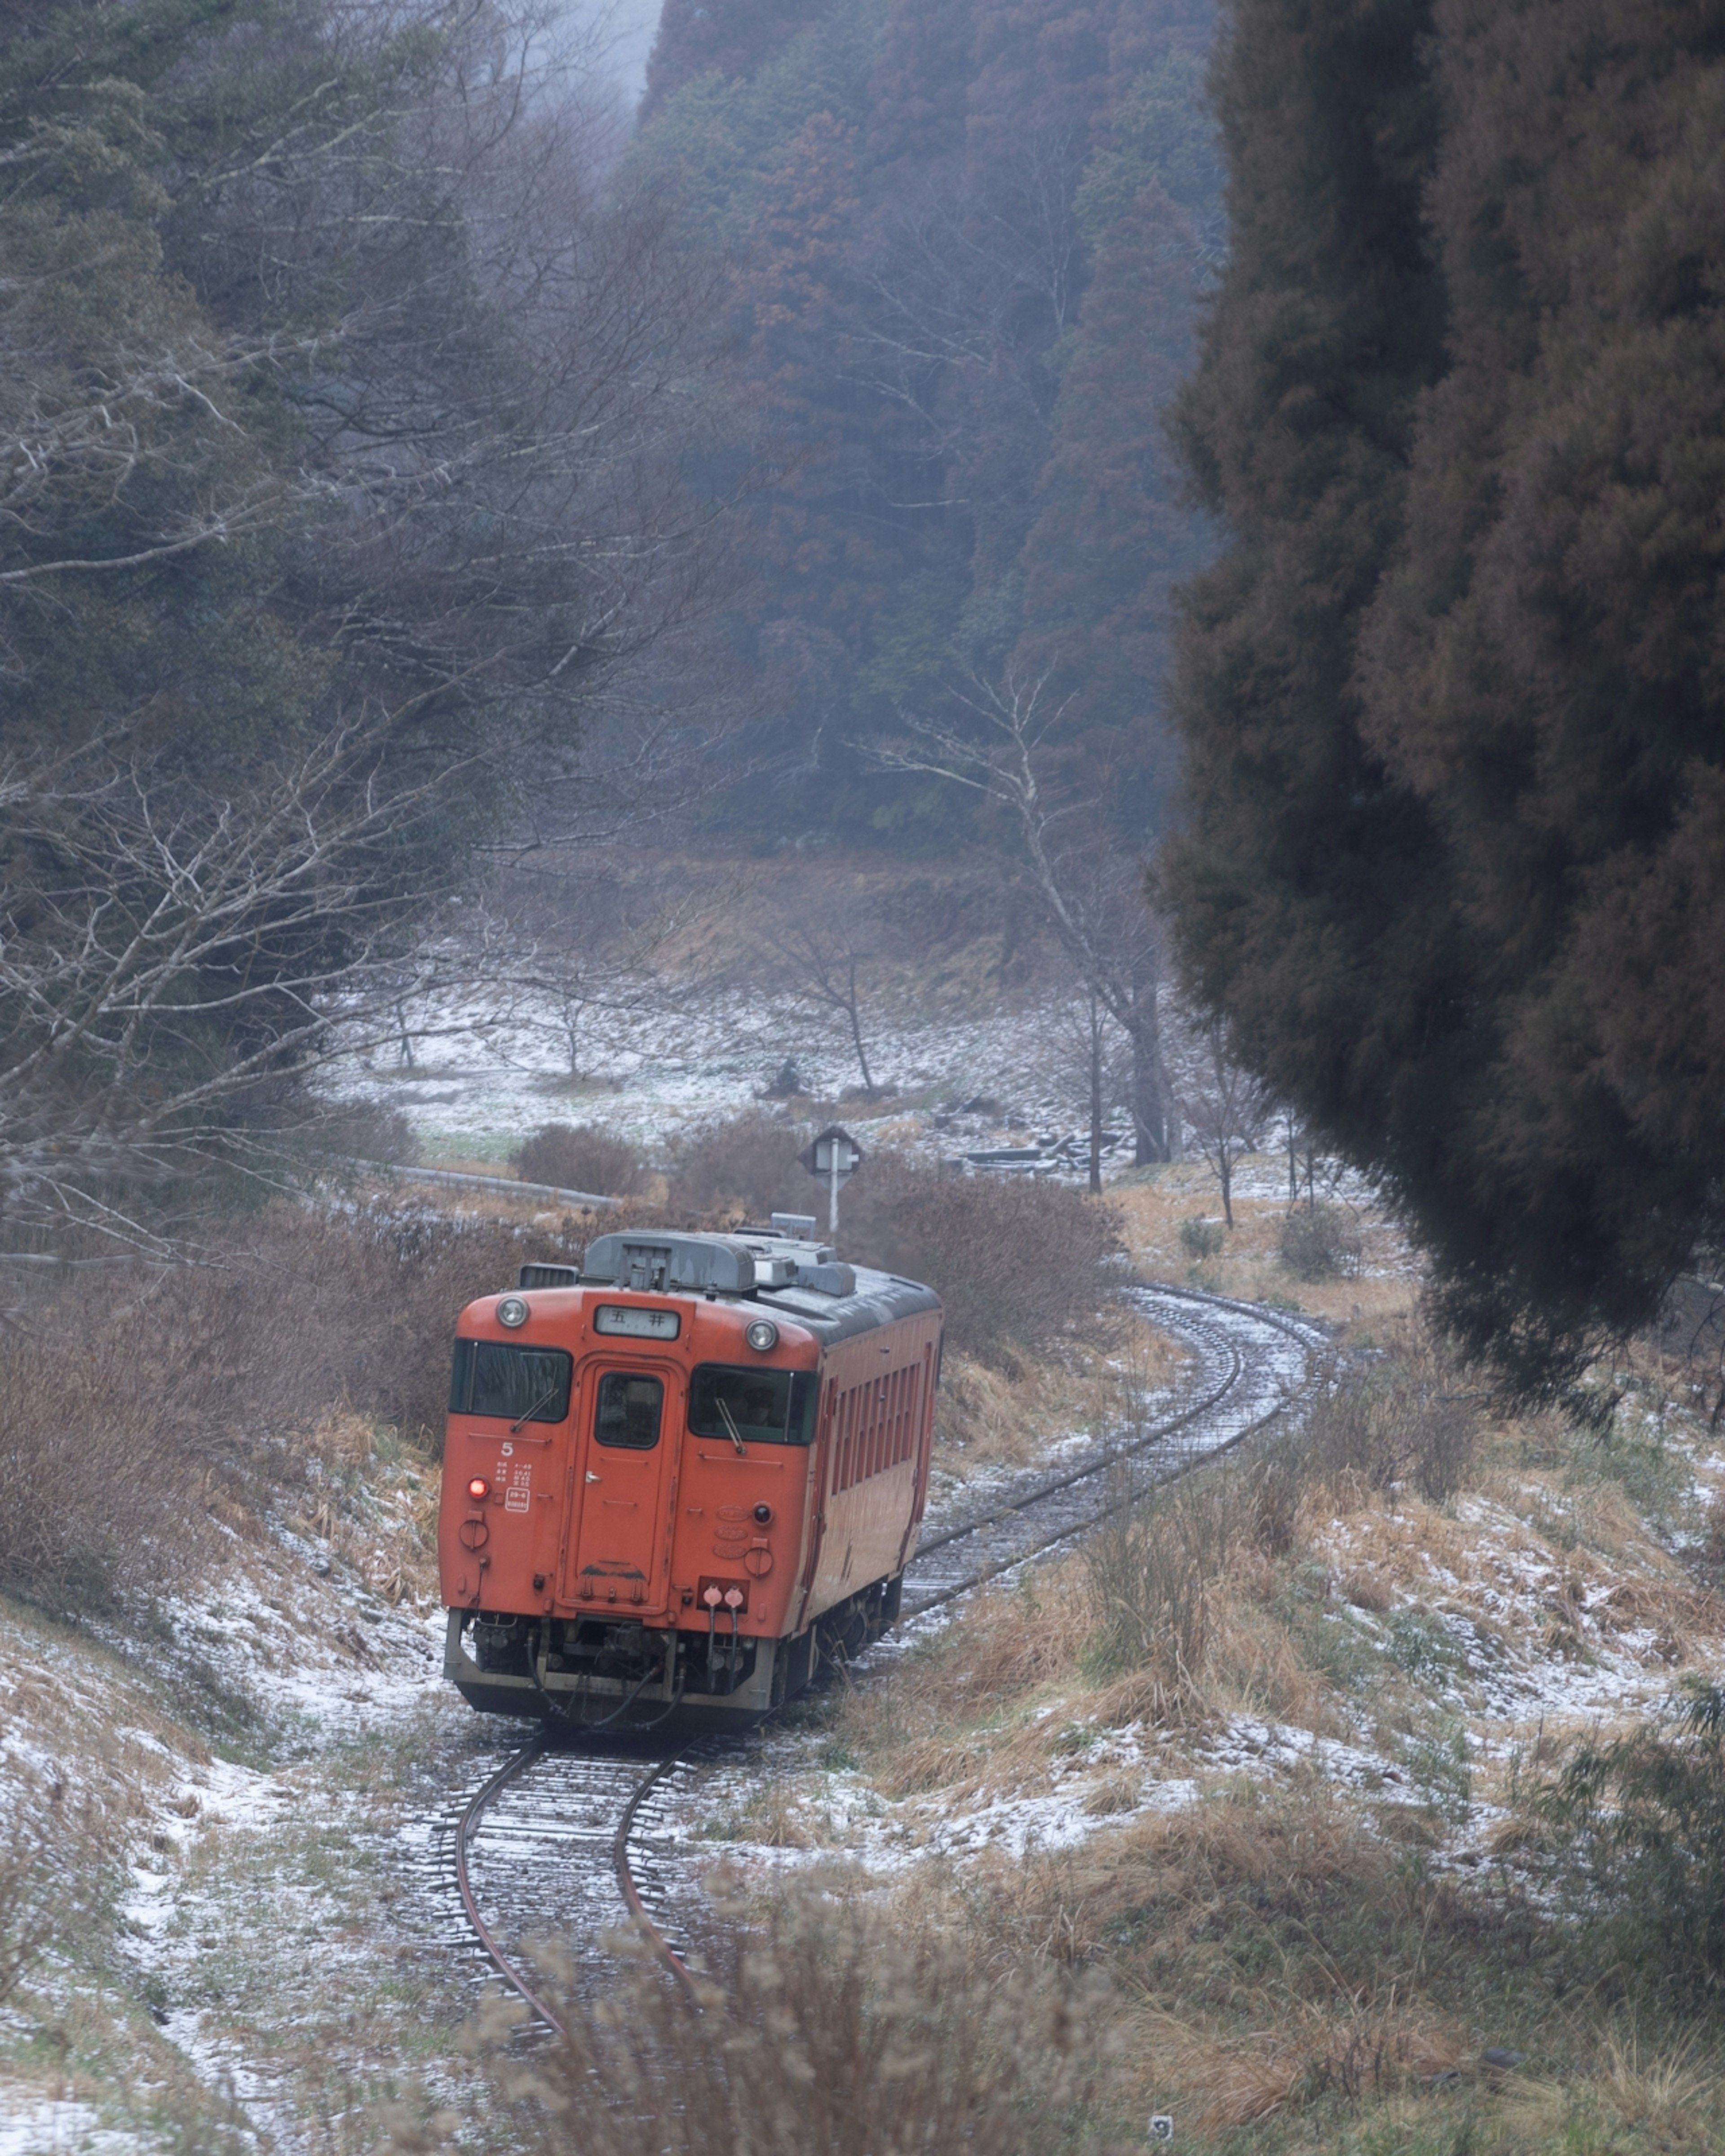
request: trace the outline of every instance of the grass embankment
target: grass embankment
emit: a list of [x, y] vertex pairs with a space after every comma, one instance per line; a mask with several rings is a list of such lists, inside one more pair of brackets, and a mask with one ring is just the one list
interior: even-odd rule
[[[1725, 2144], [1725, 2026], [1717, 2006], [1725, 1922], [1725, 1762], [1710, 1685], [1725, 1668], [1719, 1518], [1725, 1474], [1693, 1371], [1652, 1349], [1615, 1373], [1625, 1400], [1604, 1440], [1540, 1419], [1502, 1422], [1419, 1333], [1390, 1230], [1366, 1223], [1361, 1277], [1301, 1281], [1276, 1259], [1279, 1207], [1238, 1201], [1235, 1239], [1200, 1270], [1217, 1287], [1345, 1308], [1356, 1353], [1299, 1439], [1192, 1480], [1014, 1590], [993, 1591], [770, 1755], [776, 1769], [704, 1824], [728, 1849], [721, 1881], [773, 1897], [817, 1883], [901, 1939], [929, 1933], [980, 1982], [1106, 1983], [1093, 2082], [1060, 2130], [1065, 2146], [1139, 2145], [1147, 2111], [1172, 2112], [1182, 2146], [1288, 2156], [1302, 2152], [1628, 2152]], [[1141, 1261], [1170, 1256], [1203, 1185], [1179, 1169], [1128, 1194], [1129, 1234]], [[798, 1852], [788, 1871], [749, 1850], [773, 1843]]]
[[[45, 2143], [110, 2126], [177, 2151], [240, 2146], [253, 2128], [320, 2148], [378, 2148], [393, 2094], [418, 2088], [414, 2115], [441, 2106], [475, 2133], [490, 2087], [449, 2062], [466, 2000], [453, 1981], [432, 1896], [412, 1876], [413, 1839], [475, 1752], [500, 1738], [439, 1684], [432, 1541], [443, 1390], [452, 1320], [470, 1296], [507, 1284], [522, 1258], [572, 1255], [583, 1226], [355, 1197], [330, 1213], [283, 1205], [208, 1229], [198, 1265], [53, 1282], [17, 1317], [6, 1353], [8, 1487], [0, 1513], [0, 2120], [33, 2119]], [[1111, 1395], [1113, 1355], [1154, 1370], [1154, 1341], [1079, 1342], [1062, 1362], [952, 1360], [938, 1455], [954, 1475], [1023, 1457], [1042, 1430], [1072, 1430]], [[1104, 1233], [1077, 1253], [1085, 1265], [1109, 1270]], [[1059, 1194], [1028, 1189], [1002, 1202], [1044, 1210]], [[1094, 1309], [1087, 1273], [1067, 1283], [1074, 1308]]]

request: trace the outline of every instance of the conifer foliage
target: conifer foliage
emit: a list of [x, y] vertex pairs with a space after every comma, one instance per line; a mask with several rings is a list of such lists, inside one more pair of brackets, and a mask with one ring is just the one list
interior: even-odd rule
[[1194, 815], [1164, 867], [1189, 970], [1253, 1066], [1396, 1192], [1433, 1251], [1450, 1318], [1530, 1392], [1565, 1385], [1598, 1336], [1645, 1319], [1677, 1273], [1725, 1227], [1725, 1007], [1716, 978], [1725, 905], [1725, 713], [1719, 508], [1725, 465], [1725, 13], [1713, 0], [1536, 0], [1485, 10], [1460, 0], [1241, 0], [1219, 74], [1233, 215], [1232, 256], [1180, 417], [1188, 467], [1230, 543], [1189, 591], [1178, 696]]

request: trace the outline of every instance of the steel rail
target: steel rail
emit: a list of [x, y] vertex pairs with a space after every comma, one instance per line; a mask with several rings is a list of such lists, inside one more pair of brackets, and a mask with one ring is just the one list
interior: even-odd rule
[[[1137, 1456], [1215, 1408], [1240, 1380], [1245, 1365], [1238, 1345], [1231, 1340], [1226, 1342], [1230, 1361], [1227, 1374], [1198, 1402], [1129, 1441], [1105, 1451], [1060, 1476], [1047, 1478], [995, 1511], [957, 1525], [918, 1544], [910, 1563], [1023, 1513], [1048, 1496], [1099, 1475], [1121, 1460]], [[1115, 1507], [1107, 1505], [970, 1575], [965, 1580], [906, 1606], [901, 1614], [910, 1618], [951, 1601], [1062, 1542], [1100, 1523]], [[1205, 1291], [1156, 1284], [1153, 1293], [1249, 1316], [1308, 1348], [1314, 1344], [1312, 1328], [1293, 1325], [1276, 1312]], [[1238, 1448], [1285, 1413], [1287, 1403], [1283, 1401], [1229, 1440], [1175, 1466], [1158, 1482], [1168, 1483]]]
[[629, 1863], [629, 1839], [640, 1805], [649, 1793], [680, 1762], [676, 1754], [660, 1763], [634, 1792], [622, 1814], [613, 1844], [613, 1856], [618, 1881], [628, 1907], [652, 1950], [665, 1964], [685, 1994], [700, 2009], [697, 1985], [686, 1964], [653, 1920], [642, 1899]]
[[531, 1767], [545, 1749], [544, 1738], [537, 1736], [486, 1780], [462, 1812], [454, 1833], [454, 1862], [457, 1887], [467, 1918], [482, 1948], [506, 1983], [518, 1993], [532, 2011], [557, 2034], [567, 2035], [567, 2029], [554, 2010], [531, 1988], [500, 1947], [480, 1912], [471, 1882], [467, 1854], [471, 1836], [485, 1810], [506, 1785]]
[[[901, 1617], [913, 1618], [942, 1605], [1029, 1562], [1031, 1558], [1103, 1522], [1119, 1506], [1106, 1504], [969, 1574], [965, 1579], [902, 1607]], [[1168, 1471], [1157, 1479], [1153, 1486], [1163, 1487], [1231, 1452], [1272, 1424], [1286, 1412], [1286, 1403], [1281, 1402], [1224, 1442], [1171, 1466]], [[1024, 1506], [1007, 1507], [977, 1527], [993, 1524], [1029, 1507], [1028, 1499]], [[1096, 1474], [1127, 1454], [1122, 1452], [1087, 1471]], [[1134, 1492], [1121, 1502], [1137, 1502], [1143, 1492]]]
[[1230, 1362], [1228, 1373], [1204, 1398], [1186, 1410], [1127, 1442], [1094, 1456], [1070, 1471], [1037, 1484], [1020, 1497], [989, 1513], [966, 1522], [918, 1543], [909, 1563], [1021, 1512], [1034, 1504], [1101, 1472], [1119, 1460], [1135, 1456], [1170, 1436], [1219, 1404], [1240, 1378], [1245, 1364], [1237, 1348], [1228, 1342]]
[[[546, 1737], [535, 1737], [484, 1783], [461, 1813], [454, 1836], [456, 1883], [468, 1922], [488, 1959], [535, 2015], [557, 2035], [568, 2033], [556, 2010], [538, 1994], [495, 1938], [480, 1910], [468, 1866], [470, 1844], [486, 1810], [509, 1784], [525, 1774], [547, 1752]], [[920, 1545], [919, 1557], [1025, 1512], [1046, 1498], [1147, 1449], [1214, 1408], [1240, 1381], [1246, 1363], [1237, 1345], [1230, 1340], [1228, 1373], [1198, 1402], [1138, 1438], [1061, 1476], [1045, 1479], [1014, 1502]], [[680, 1761], [676, 1753], [654, 1763], [631, 1791], [619, 1815], [611, 1844], [613, 1866], [624, 1902], [646, 1942], [693, 2004], [700, 2005], [696, 1979], [645, 1907], [631, 1866], [629, 1841], [643, 1802]], [[906, 1607], [904, 1616], [916, 1616], [949, 1602], [1098, 1524], [1116, 1507], [1107, 1505], [970, 1573], [963, 1580]], [[1155, 1293], [1250, 1316], [1287, 1335], [1304, 1348], [1315, 1345], [1312, 1331], [1287, 1322], [1278, 1313], [1200, 1291], [1158, 1286]], [[1234, 1436], [1171, 1467], [1160, 1482], [1173, 1481], [1248, 1441], [1286, 1411], [1283, 1399]]]

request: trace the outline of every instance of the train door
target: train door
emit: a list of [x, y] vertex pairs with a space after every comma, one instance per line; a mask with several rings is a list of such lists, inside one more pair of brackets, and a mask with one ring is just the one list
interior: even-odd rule
[[683, 1374], [675, 1365], [646, 1358], [603, 1358], [588, 1362], [581, 1373], [573, 1460], [572, 1527], [563, 1558], [562, 1598], [598, 1614], [610, 1612], [634, 1616], [661, 1613], [668, 1602], [671, 1501], [685, 1406]]

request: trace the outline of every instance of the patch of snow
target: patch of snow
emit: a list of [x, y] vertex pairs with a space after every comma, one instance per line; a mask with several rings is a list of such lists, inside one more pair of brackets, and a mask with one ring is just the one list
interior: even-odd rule
[[77, 2101], [49, 2097], [27, 2085], [0, 2080], [0, 2156], [141, 2156], [150, 2144], [138, 2135], [103, 2127], [99, 2112], [90, 2105]]

